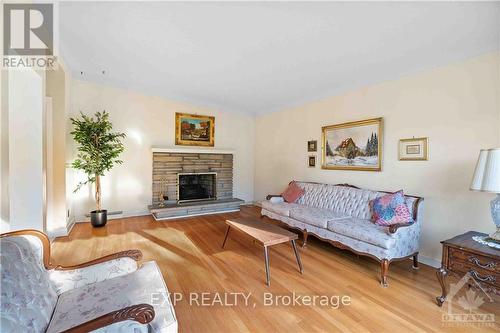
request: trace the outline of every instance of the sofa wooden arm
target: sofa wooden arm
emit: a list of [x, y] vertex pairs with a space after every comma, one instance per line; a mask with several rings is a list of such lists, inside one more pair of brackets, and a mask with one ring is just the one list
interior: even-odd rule
[[146, 324], [152, 321], [155, 316], [154, 307], [148, 304], [138, 304], [115, 311], [114, 311], [71, 328], [63, 332], [74, 333], [78, 333], [89, 332], [121, 321], [132, 320], [142, 324]]
[[90, 261], [75, 265], [67, 266], [58, 265], [53, 268], [59, 270], [70, 270], [82, 268], [109, 261], [112, 260], [122, 258], [130, 258], [138, 262], [142, 257], [142, 251], [135, 249], [131, 249], [133, 250], [128, 250], [119, 252], [98, 258]]
[[406, 223], [402, 224], [396, 224], [389, 226], [388, 231], [389, 229], [389, 233], [393, 234], [396, 233], [399, 228], [406, 227], [408, 227], [414, 224], [412, 223]]
[[281, 193], [280, 195], [273, 195], [271, 194], [266, 196], [266, 200], [269, 200], [274, 197], [282, 197]]

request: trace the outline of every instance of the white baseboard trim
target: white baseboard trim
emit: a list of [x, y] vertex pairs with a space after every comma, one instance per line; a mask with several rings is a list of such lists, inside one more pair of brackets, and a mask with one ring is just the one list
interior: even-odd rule
[[50, 241], [53, 241], [55, 238], [60, 237], [64, 237], [68, 235], [67, 229], [65, 227], [61, 227], [50, 231], [47, 231], [47, 235], [48, 235]]
[[75, 223], [74, 218], [70, 218], [66, 223], [66, 225], [53, 230], [47, 231], [50, 240], [53, 241], [55, 238], [68, 236], [74, 224]]
[[431, 258], [419, 255], [418, 262], [435, 268], [439, 268], [441, 266], [441, 262], [440, 261], [433, 258]]
[[252, 201], [248, 201], [240, 205], [243, 206], [260, 206], [260, 203], [258, 202]]
[[69, 235], [73, 228], [75, 224], [76, 223], [75, 218], [73, 215], [72, 218], [71, 216], [67, 225], [67, 235]]
[[[148, 210], [138, 210], [136, 211], [124, 211], [120, 214], [115, 214], [109, 215], [108, 213], [108, 220], [118, 219], [123, 218], [141, 216], [146, 216], [151, 214]], [[90, 222], [90, 218], [84, 215], [78, 215], [76, 218], [76, 223]]]

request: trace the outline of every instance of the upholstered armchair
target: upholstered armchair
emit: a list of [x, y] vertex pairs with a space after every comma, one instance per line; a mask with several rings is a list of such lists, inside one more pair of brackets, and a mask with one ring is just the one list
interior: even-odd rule
[[1, 277], [1, 320], [0, 325], [2, 332], [139, 332], [177, 332], [177, 322], [169, 294], [161, 273], [156, 263], [152, 261], [138, 265], [143, 254], [138, 250], [130, 250], [117, 253], [74, 266], [60, 266], [51, 262], [49, 238], [43, 233], [35, 230], [21, 230], [0, 235]]

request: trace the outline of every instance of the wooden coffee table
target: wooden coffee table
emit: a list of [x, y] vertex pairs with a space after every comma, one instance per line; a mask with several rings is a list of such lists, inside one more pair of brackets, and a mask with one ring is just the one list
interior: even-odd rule
[[303, 273], [303, 269], [302, 265], [295, 241], [298, 237], [297, 235], [278, 226], [268, 223], [266, 223], [259, 219], [249, 217], [251, 218], [239, 218], [226, 220], [227, 228], [222, 246], [224, 249], [231, 227], [251, 237], [256, 242], [264, 247], [264, 253], [266, 272], [266, 283], [269, 287], [270, 283], [269, 257], [268, 248], [270, 246], [287, 242], [291, 242], [301, 274]]

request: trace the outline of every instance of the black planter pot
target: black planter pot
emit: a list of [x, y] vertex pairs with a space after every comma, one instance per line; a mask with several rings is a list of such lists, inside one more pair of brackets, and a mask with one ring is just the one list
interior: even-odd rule
[[97, 211], [92, 211], [90, 212], [91, 222], [92, 226], [97, 227], [102, 227], [106, 225], [107, 221], [107, 210], [98, 210], [100, 211], [95, 210]]

